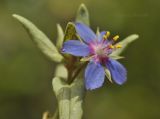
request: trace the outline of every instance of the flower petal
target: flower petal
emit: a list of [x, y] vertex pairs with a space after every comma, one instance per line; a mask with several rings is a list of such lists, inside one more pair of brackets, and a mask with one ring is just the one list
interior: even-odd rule
[[66, 53], [76, 56], [88, 56], [90, 52], [90, 51], [89, 47], [85, 44], [77, 40], [69, 40], [65, 42], [64, 42], [62, 50], [62, 53]]
[[87, 67], [85, 71], [85, 85], [86, 89], [91, 89], [89, 90], [95, 89], [101, 87], [104, 81], [105, 75], [104, 68], [99, 64], [95, 64], [94, 62], [90, 62]]
[[124, 83], [127, 79], [127, 72], [124, 66], [117, 61], [112, 59], [109, 59], [106, 64], [107, 67], [110, 71], [113, 79], [116, 83], [120, 85]]
[[93, 42], [92, 41], [97, 39], [97, 38], [94, 32], [87, 26], [81, 23], [76, 23], [76, 30], [77, 32], [83, 40], [87, 43]]

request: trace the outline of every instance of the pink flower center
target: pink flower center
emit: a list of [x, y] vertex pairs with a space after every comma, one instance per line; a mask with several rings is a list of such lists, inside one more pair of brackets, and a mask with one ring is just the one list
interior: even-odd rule
[[108, 47], [108, 43], [102, 41], [100, 42], [96, 41], [98, 42], [94, 42], [90, 43], [90, 46], [89, 44], [91, 51], [91, 55], [92, 55], [95, 62], [100, 62], [101, 63], [107, 59], [108, 59], [108, 52], [110, 49]]
[[94, 54], [99, 56], [102, 57], [102, 56], [106, 56], [106, 52], [104, 48], [102, 47], [104, 46], [99, 46], [99, 45], [95, 47], [94, 50]]

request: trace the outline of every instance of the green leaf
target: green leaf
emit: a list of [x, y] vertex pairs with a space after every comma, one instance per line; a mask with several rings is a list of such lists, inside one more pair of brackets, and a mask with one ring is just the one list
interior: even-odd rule
[[71, 96], [70, 101], [71, 99], [70, 106], [70, 119], [82, 119], [83, 111], [83, 103], [85, 92], [84, 84], [83, 83], [83, 79], [75, 79], [73, 83], [71, 85]]
[[59, 50], [62, 46], [64, 38], [64, 33], [62, 28], [59, 23], [58, 25], [57, 23], [57, 40], [56, 45], [58, 49], [59, 47]]
[[73, 23], [69, 22], [67, 25], [65, 32], [64, 41], [70, 40], [74, 40], [73, 39], [75, 40], [78, 39], [76, 32], [75, 25]]
[[52, 83], [54, 92], [55, 92], [57, 100], [58, 100], [59, 117], [61, 119], [82, 119], [83, 111], [82, 107], [83, 103], [84, 96], [85, 92], [84, 88], [83, 81], [82, 79], [78, 79], [74, 80], [74, 82], [70, 85], [65, 82], [66, 81], [61, 78], [57, 77], [54, 77]]
[[89, 13], [87, 7], [83, 4], [81, 4], [77, 12], [76, 22], [80, 22], [85, 24], [89, 26], [90, 25], [89, 18]]
[[62, 79], [67, 79], [68, 75], [68, 72], [66, 68], [63, 64], [59, 64], [56, 68], [54, 75], [57, 77], [64, 78]]
[[70, 86], [62, 79], [58, 77], [54, 77], [56, 78], [53, 78], [52, 83], [54, 92], [55, 92], [56, 97], [58, 101], [59, 117], [59, 119], [70, 119]]
[[25, 18], [21, 16], [15, 14], [12, 16], [16, 19], [21, 23], [28, 33], [33, 41], [34, 41], [42, 52], [49, 58], [53, 61], [57, 62], [61, 62], [63, 60], [63, 56], [60, 54], [55, 46], [44, 33], [37, 28], [34, 24]]
[[104, 66], [105, 74], [106, 76], [111, 83], [113, 83], [112, 79], [111, 78], [111, 74], [109, 70], [105, 67]]
[[121, 48], [120, 48], [113, 52], [110, 56], [117, 56], [121, 54], [127, 47], [128, 45], [140, 37], [136, 34], [132, 34], [134, 35], [131, 35], [126, 38], [120, 42], [116, 44], [119, 44], [123, 47]]

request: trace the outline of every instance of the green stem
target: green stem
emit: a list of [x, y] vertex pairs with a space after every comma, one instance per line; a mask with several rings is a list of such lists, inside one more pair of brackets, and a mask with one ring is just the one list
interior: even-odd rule
[[85, 63], [80, 66], [82, 67], [79, 67], [73, 74], [72, 72], [73, 75], [71, 79], [69, 80], [68, 81], [69, 84], [71, 84], [76, 78], [80, 73], [82, 69], [83, 69], [86, 64], [87, 63]]

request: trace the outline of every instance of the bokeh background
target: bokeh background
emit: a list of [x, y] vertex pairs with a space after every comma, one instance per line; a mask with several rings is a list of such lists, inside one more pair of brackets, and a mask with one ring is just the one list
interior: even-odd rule
[[140, 35], [140, 38], [129, 47], [123, 54], [126, 58], [120, 61], [126, 66], [128, 73], [128, 80], [126, 84], [122, 86], [114, 85], [116, 84], [105, 83], [103, 88], [87, 92], [84, 109], [85, 110], [84, 117], [86, 119], [160, 119], [160, 60], [160, 40], [159, 36], [160, 26], [159, 22], [160, 20], [160, 16], [158, 12], [160, 7], [160, 0], [0, 0], [0, 119], [40, 119], [44, 111], [48, 110], [54, 112], [57, 105], [55, 97], [52, 88], [51, 82], [54, 74], [54, 70], [56, 65], [46, 58], [32, 42], [26, 32], [16, 20], [10, 16], [14, 13], [19, 14], [29, 19], [37, 25], [41, 30], [45, 32], [54, 43], [56, 39], [56, 23], [60, 23], [65, 29], [67, 22], [74, 20], [77, 8], [81, 2], [85, 3], [89, 9], [91, 21], [91, 27], [95, 30], [98, 25], [103, 30], [110, 30], [113, 35], [120, 34], [121, 40], [130, 34], [136, 33]]

